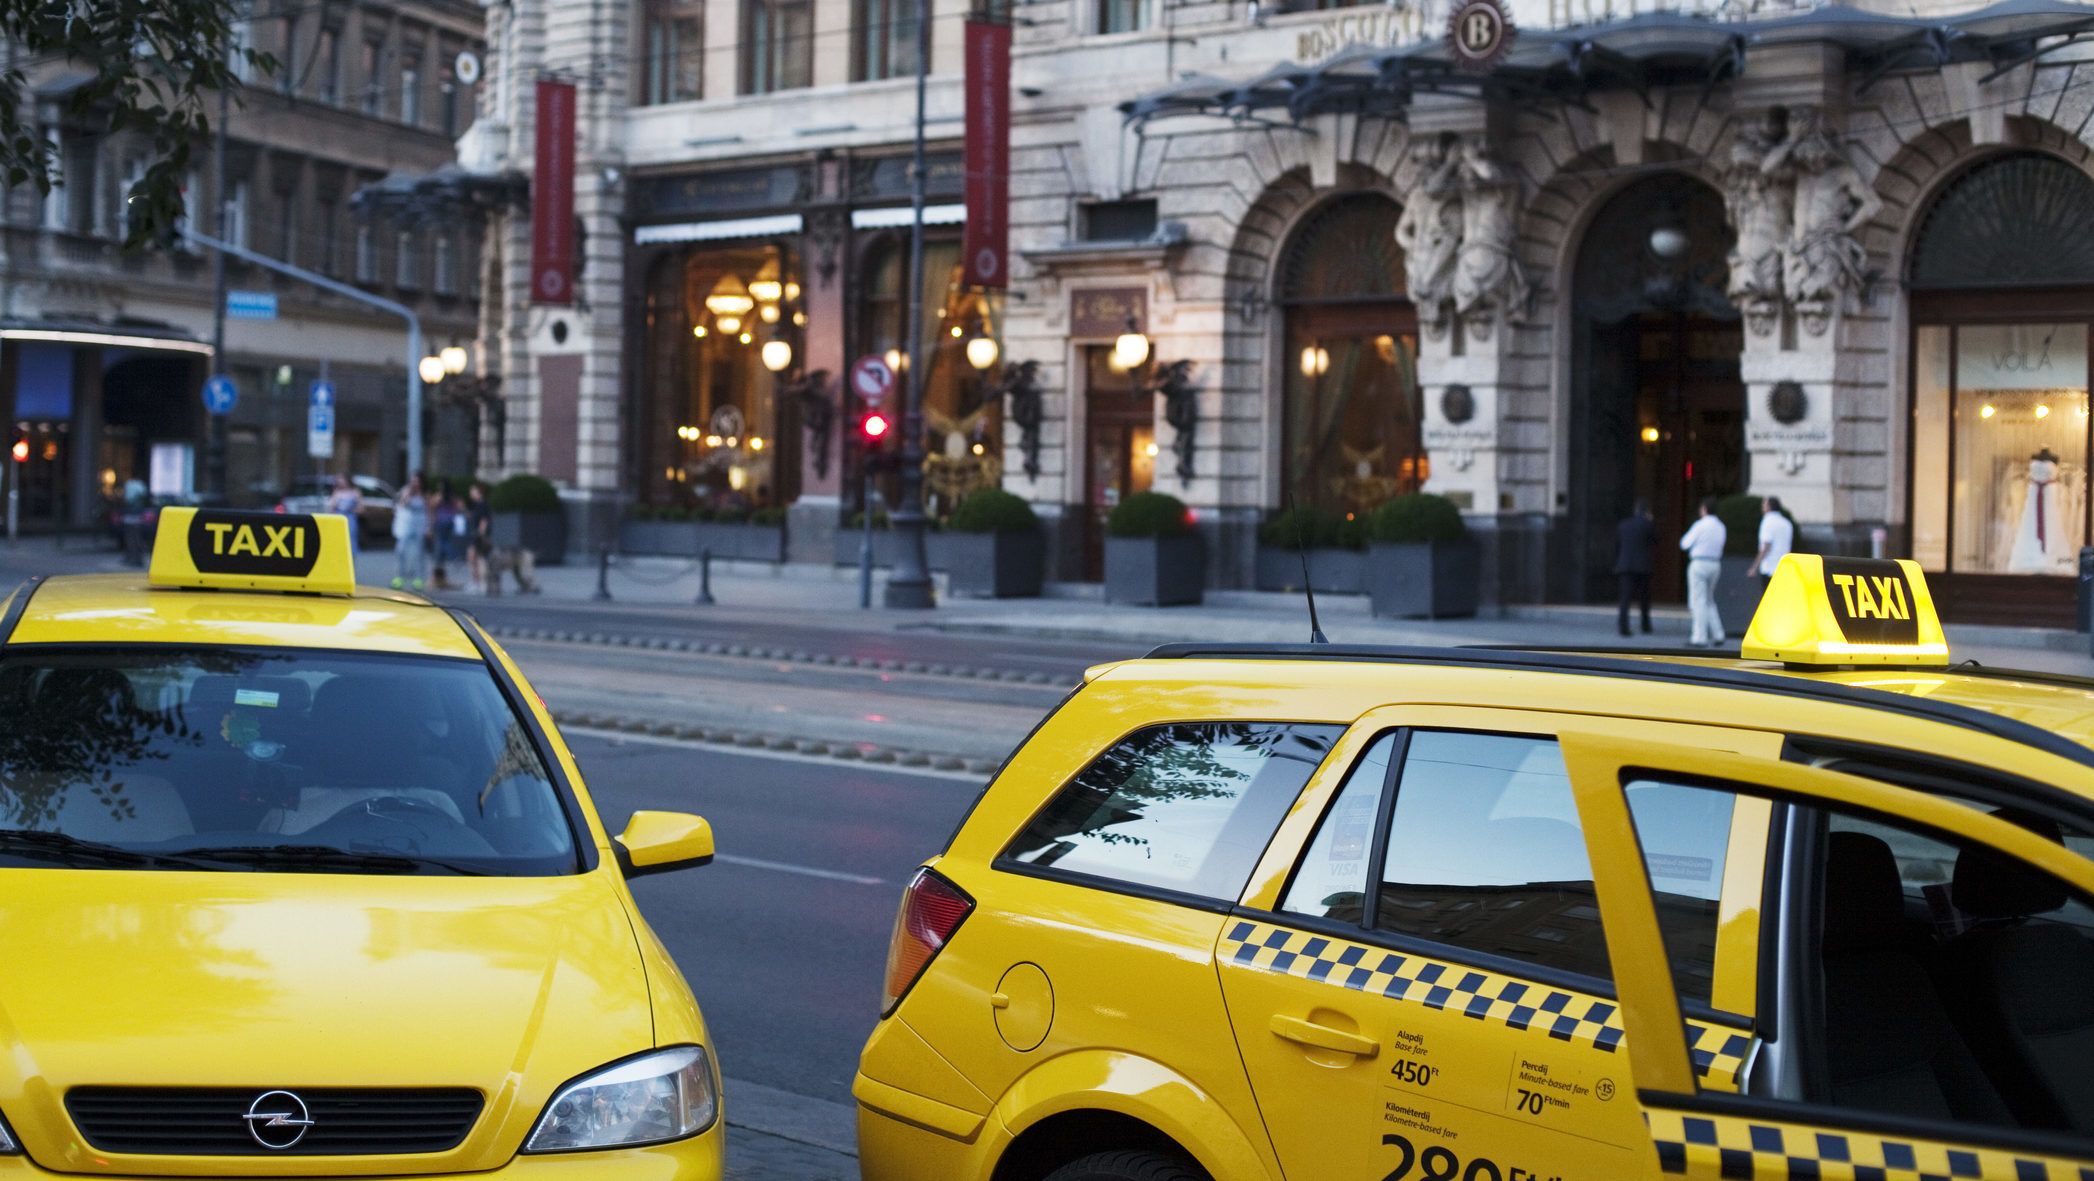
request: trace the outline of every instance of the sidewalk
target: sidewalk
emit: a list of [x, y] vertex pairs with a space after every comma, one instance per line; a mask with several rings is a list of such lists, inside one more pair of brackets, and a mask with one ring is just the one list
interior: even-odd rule
[[[1157, 609], [1105, 603], [1096, 584], [1053, 584], [1039, 600], [984, 600], [946, 597], [942, 592], [933, 611], [890, 611], [880, 605], [887, 572], [875, 570], [871, 610], [859, 610], [857, 570], [847, 567], [714, 561], [711, 582], [714, 605], [696, 606], [701, 579], [695, 561], [648, 557], [614, 557], [605, 580], [612, 600], [597, 602], [598, 564], [583, 554], [566, 565], [540, 568], [541, 595], [518, 596], [512, 585], [499, 601], [510, 605], [590, 606], [610, 620], [621, 614], [656, 614], [666, 607], [731, 623], [739, 619], [788, 618], [801, 625], [860, 632], [926, 630], [1057, 640], [1101, 641], [1145, 645], [1179, 642], [1306, 643], [1309, 633], [1306, 603], [1300, 595], [1250, 591], [1211, 591], [1202, 605]], [[1333, 642], [1390, 645], [1502, 644], [1678, 647], [1689, 631], [1684, 609], [1659, 609], [1654, 636], [1618, 637], [1611, 607], [1578, 605], [1514, 606], [1494, 616], [1442, 621], [1375, 619], [1364, 596], [1322, 595], [1317, 600], [1323, 630]], [[2068, 630], [1960, 624], [1945, 629], [1956, 656], [2004, 666], [2094, 675], [2088, 637]], [[0, 545], [0, 582], [38, 574], [125, 570], [114, 550], [61, 549], [41, 538]], [[359, 560], [359, 577], [369, 585], [386, 585], [394, 568], [390, 552], [366, 552]], [[455, 590], [440, 597], [469, 607], [480, 598]]]

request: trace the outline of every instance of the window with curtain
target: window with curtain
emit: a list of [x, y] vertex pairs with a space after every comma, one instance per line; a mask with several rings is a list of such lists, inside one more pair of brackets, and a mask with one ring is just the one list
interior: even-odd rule
[[853, 18], [853, 81], [864, 81], [913, 76], [917, 68], [918, 25], [916, 20], [917, 0], [855, 0]]
[[644, 15], [640, 105], [656, 105], [697, 100], [702, 97], [703, 35], [703, 3], [690, 0], [650, 0]]
[[1145, 0], [1097, 0], [1095, 32], [1102, 34], [1133, 32], [1146, 28], [1145, 11]]
[[1388, 498], [1419, 488], [1426, 476], [1421, 430], [1422, 407], [1416, 364], [1418, 342], [1415, 311], [1407, 299], [1402, 252], [1393, 238], [1400, 207], [1382, 194], [1364, 193], [1338, 199], [1310, 216], [1294, 236], [1281, 263], [1280, 299], [1286, 314], [1284, 373], [1285, 403], [1283, 477], [1293, 502], [1341, 517], [1361, 519]]
[[741, 92], [745, 94], [762, 94], [811, 86], [812, 82], [813, 46], [813, 5], [811, 0], [752, 0], [745, 6]]
[[403, 54], [400, 75], [400, 121], [411, 126], [419, 126], [422, 118], [421, 91], [422, 55], [420, 48], [415, 48]]

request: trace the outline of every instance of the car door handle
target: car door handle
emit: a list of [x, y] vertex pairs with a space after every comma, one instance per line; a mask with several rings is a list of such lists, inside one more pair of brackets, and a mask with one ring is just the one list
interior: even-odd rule
[[1277, 1014], [1270, 1017], [1269, 1028], [1273, 1034], [1285, 1040], [1316, 1048], [1352, 1054], [1365, 1058], [1373, 1058], [1378, 1054], [1379, 1046], [1375, 1040], [1296, 1017]]

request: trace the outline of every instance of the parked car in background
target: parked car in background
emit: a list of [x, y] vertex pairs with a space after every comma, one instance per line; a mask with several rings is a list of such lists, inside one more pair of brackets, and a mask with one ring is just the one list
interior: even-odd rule
[[[361, 520], [361, 537], [366, 540], [390, 538], [395, 494], [393, 487], [373, 476], [358, 474], [349, 476], [362, 495]], [[276, 511], [286, 513], [324, 513], [336, 479], [332, 474], [298, 477], [277, 503]]]

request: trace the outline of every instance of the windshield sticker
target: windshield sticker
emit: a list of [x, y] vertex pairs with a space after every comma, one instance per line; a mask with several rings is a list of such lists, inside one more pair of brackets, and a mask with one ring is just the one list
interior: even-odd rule
[[1690, 881], [1710, 881], [1714, 872], [1714, 861], [1710, 858], [1697, 856], [1673, 854], [1648, 854], [1645, 859], [1653, 877]]
[[280, 694], [275, 692], [251, 689], [239, 689], [235, 691], [234, 704], [240, 706], [273, 709], [278, 707], [280, 700]]

